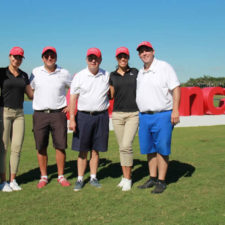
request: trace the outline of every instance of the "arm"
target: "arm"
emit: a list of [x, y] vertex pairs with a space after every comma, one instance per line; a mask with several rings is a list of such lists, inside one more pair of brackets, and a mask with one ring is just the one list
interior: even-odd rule
[[79, 94], [72, 94], [70, 95], [69, 108], [70, 117], [69, 126], [69, 130], [71, 130], [75, 132], [76, 128], [75, 116], [76, 104], [77, 106], [77, 101]]
[[26, 84], [25, 91], [25, 92], [29, 99], [33, 99], [33, 95], [34, 91], [31, 87], [29, 83], [27, 86]]
[[173, 92], [173, 107], [171, 117], [171, 123], [175, 125], [180, 122], [179, 116], [179, 112], [180, 96], [180, 88], [178, 85], [177, 87], [173, 89], [172, 94]]
[[109, 87], [109, 98], [112, 99], [114, 98], [115, 89], [114, 88], [111, 84]]

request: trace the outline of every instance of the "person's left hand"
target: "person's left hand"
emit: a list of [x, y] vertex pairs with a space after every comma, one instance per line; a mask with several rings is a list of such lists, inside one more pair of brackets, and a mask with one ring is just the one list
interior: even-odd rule
[[69, 113], [69, 106], [67, 106], [61, 111], [65, 113]]
[[173, 110], [171, 116], [171, 122], [174, 126], [175, 125], [180, 122], [180, 120], [179, 111], [177, 110]]

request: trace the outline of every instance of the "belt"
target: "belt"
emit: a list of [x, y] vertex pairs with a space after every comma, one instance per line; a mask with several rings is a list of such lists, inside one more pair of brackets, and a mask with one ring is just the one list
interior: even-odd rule
[[33, 110], [36, 112], [51, 113], [62, 112], [62, 110], [65, 108], [60, 108], [62, 109], [58, 109], [54, 110], [53, 109], [39, 110]]
[[145, 111], [140, 113], [145, 114], [154, 114], [162, 112], [165, 112], [169, 110], [164, 110], [162, 111]]
[[104, 113], [108, 111], [109, 110], [105, 110], [101, 111], [77, 111], [79, 112], [91, 115], [96, 115]]

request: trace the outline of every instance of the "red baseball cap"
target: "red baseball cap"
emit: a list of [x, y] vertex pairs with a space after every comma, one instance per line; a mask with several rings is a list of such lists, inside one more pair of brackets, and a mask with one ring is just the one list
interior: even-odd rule
[[142, 41], [144, 42], [141, 42], [138, 46], [136, 50], [138, 51], [141, 46], [145, 46], [149, 47], [153, 49], [153, 47], [151, 43], [147, 41]]
[[19, 55], [23, 57], [24, 59], [24, 50], [20, 47], [13, 47], [10, 51], [10, 53], [8, 54], [13, 55]]
[[92, 55], [94, 55], [98, 57], [99, 59], [101, 56], [101, 51], [97, 48], [89, 48], [87, 51], [87, 56]]
[[46, 51], [50, 51], [49, 50], [55, 53], [56, 55], [57, 53], [55, 48], [51, 46], [48, 46], [44, 48], [43, 47], [42, 56]]
[[124, 47], [120, 47], [116, 49], [116, 56], [117, 56], [122, 53], [123, 53], [129, 56], [129, 52], [128, 48]]

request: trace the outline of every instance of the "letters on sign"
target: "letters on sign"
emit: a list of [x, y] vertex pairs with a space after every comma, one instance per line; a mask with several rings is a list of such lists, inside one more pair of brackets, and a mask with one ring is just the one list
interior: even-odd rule
[[221, 99], [220, 102], [219, 106], [217, 107], [214, 106], [214, 96], [217, 95], [225, 95], [225, 89], [221, 87], [212, 87], [202, 88], [202, 89], [198, 87], [182, 87], [181, 90], [181, 95], [180, 106], [179, 110], [181, 116], [200, 115], [208, 114], [209, 115], [217, 115], [224, 114], [225, 112], [225, 99]]
[[[180, 116], [201, 115], [206, 115], [204, 114], [212, 115], [216, 115], [225, 114], [225, 98], [220, 99], [220, 102], [218, 107], [214, 107], [214, 96], [217, 95], [225, 95], [225, 88], [219, 87], [209, 87], [205, 88], [193, 87], [181, 87], [181, 95], [179, 111], [180, 112]], [[114, 101], [110, 99], [110, 105], [108, 109], [109, 115], [111, 116], [113, 109], [113, 105]], [[67, 97], [67, 102], [69, 102], [69, 92], [68, 90]], [[69, 119], [69, 114], [67, 114], [67, 118]]]

